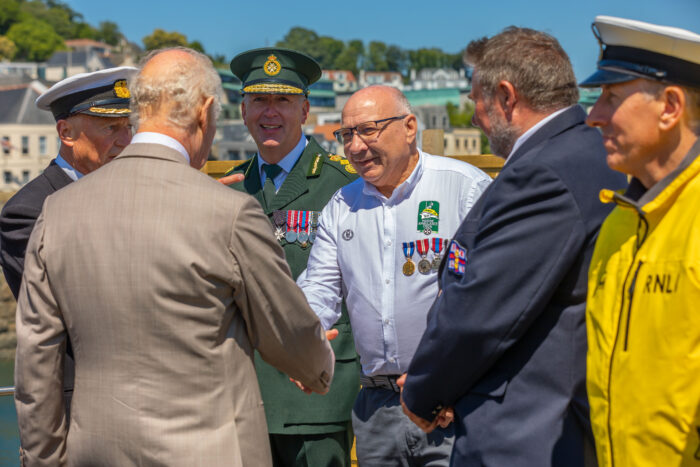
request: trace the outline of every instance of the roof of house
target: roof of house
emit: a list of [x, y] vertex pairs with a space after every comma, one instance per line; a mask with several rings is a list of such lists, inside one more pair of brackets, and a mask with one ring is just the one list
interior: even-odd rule
[[337, 130], [341, 127], [340, 123], [327, 123], [329, 124], [317, 125], [313, 128], [313, 134], [322, 135], [325, 140], [330, 141], [335, 141], [335, 137], [332, 133]]
[[93, 47], [106, 49], [111, 50], [112, 46], [106, 43], [97, 41], [90, 39], [82, 38], [80, 39], [70, 39], [64, 41], [66, 46], [75, 48], [80, 47]]
[[338, 73], [344, 73], [344, 80], [350, 82], [355, 82], [356, 78], [351, 70], [323, 70], [323, 74], [327, 76], [331, 80], [338, 80]]
[[54, 124], [55, 122], [50, 112], [48, 112], [38, 109], [35, 104], [36, 98], [48, 88], [38, 81], [31, 81], [33, 82], [20, 85], [8, 86], [0, 86], [0, 124]]
[[94, 52], [90, 53], [86, 51], [56, 51], [49, 59], [46, 63], [48, 67], [61, 67], [68, 66], [70, 61], [70, 66], [83, 66], [87, 67], [89, 61], [93, 55], [100, 61], [100, 68], [111, 68], [115, 66], [110, 60], [110, 59]]

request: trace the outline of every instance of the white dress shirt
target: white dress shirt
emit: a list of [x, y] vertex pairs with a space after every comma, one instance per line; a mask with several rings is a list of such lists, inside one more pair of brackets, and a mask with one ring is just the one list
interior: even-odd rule
[[[403, 250], [403, 243], [425, 239], [440, 238], [450, 239], [491, 180], [486, 174], [471, 165], [451, 159], [421, 152], [417, 165], [407, 180], [394, 190], [390, 198], [385, 197], [374, 186], [359, 179], [339, 190], [322, 211], [316, 238], [310, 253], [307, 269], [297, 280], [312, 307], [327, 330], [339, 319], [341, 298], [346, 299], [357, 351], [360, 356], [363, 372], [367, 375], [398, 375], [406, 371], [426, 326], [426, 315], [437, 294], [437, 271], [424, 275], [417, 270], [408, 277], [402, 271], [406, 259]], [[437, 201], [439, 205], [438, 229], [427, 236], [419, 225], [419, 206], [422, 201]], [[417, 265], [421, 259], [416, 248], [411, 260]], [[434, 254], [431, 250], [427, 255], [428, 261], [433, 261]]]
[[[277, 165], [281, 167], [282, 169], [278, 175], [273, 180], [276, 192], [278, 191], [286, 178], [293, 168], [305, 149], [308, 141], [303, 133], [302, 133], [300, 141], [296, 145]], [[261, 186], [264, 186], [266, 178], [266, 174], [262, 168], [263, 164], [267, 164], [258, 153], [258, 169], [261, 179]]]
[[179, 152], [185, 158], [188, 163], [190, 163], [190, 157], [187, 151], [181, 143], [175, 139], [162, 133], [152, 132], [141, 132], [135, 134], [130, 143], [147, 143], [164, 145]]

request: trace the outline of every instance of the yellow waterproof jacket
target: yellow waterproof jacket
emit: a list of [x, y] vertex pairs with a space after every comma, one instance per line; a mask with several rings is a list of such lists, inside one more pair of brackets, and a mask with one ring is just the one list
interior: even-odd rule
[[700, 466], [700, 156], [700, 140], [677, 169], [640, 197], [636, 202], [630, 199], [635, 186], [643, 189], [637, 180], [633, 180], [627, 197], [613, 192], [601, 192], [601, 200], [618, 204], [602, 225], [590, 266], [586, 320], [588, 336], [587, 387], [599, 466]]

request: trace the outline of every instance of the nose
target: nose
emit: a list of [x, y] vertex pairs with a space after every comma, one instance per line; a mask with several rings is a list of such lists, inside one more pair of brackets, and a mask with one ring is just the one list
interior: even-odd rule
[[366, 144], [359, 135], [357, 131], [353, 131], [352, 136], [350, 143], [345, 145], [346, 151], [352, 154], [357, 154], [366, 150], [367, 146]]
[[586, 125], [593, 127], [600, 127], [604, 125], [606, 120], [606, 115], [604, 111], [603, 106], [600, 102], [600, 100], [597, 100], [586, 119]]

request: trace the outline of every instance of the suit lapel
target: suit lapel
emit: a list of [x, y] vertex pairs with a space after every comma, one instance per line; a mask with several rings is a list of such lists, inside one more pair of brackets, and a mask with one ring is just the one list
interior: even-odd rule
[[326, 152], [317, 144], [313, 138], [310, 138], [304, 151], [290, 173], [286, 178], [276, 195], [269, 210], [278, 210], [286, 206], [308, 191], [307, 176], [307, 170], [313, 157], [320, 153]]

